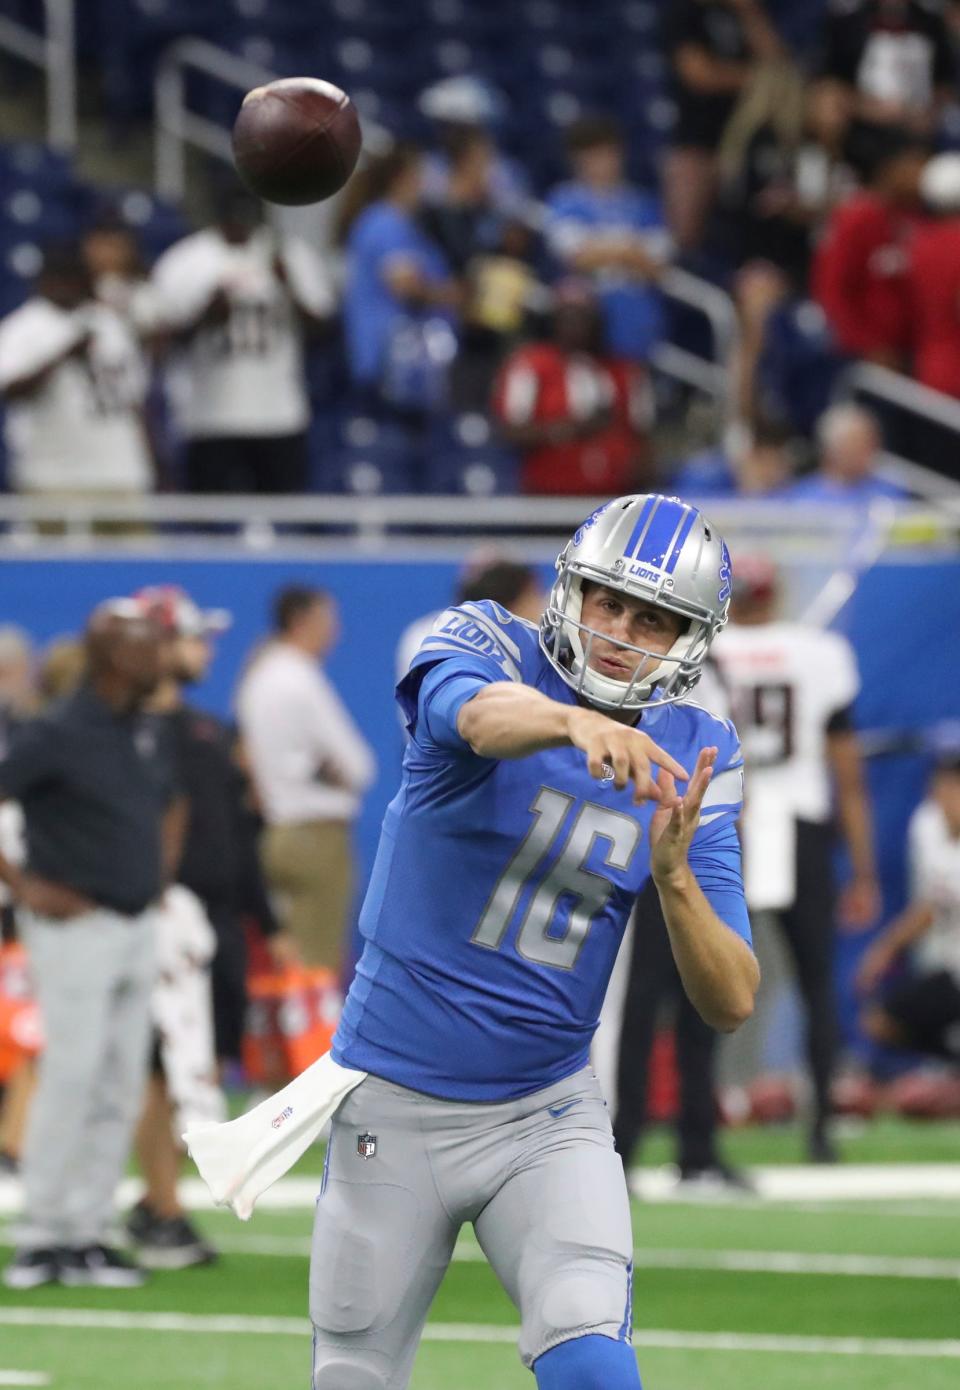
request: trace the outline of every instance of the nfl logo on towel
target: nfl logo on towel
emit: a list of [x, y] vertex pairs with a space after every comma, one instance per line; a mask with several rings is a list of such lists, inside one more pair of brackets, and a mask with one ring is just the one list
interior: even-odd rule
[[357, 1147], [357, 1152], [362, 1158], [367, 1159], [374, 1157], [376, 1153], [377, 1145], [377, 1136], [368, 1133], [358, 1134]]

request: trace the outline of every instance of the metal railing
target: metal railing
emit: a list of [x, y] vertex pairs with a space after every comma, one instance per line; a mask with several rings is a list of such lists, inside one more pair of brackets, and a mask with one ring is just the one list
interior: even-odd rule
[[872, 363], [861, 362], [850, 367], [843, 375], [841, 382], [841, 393], [848, 397], [860, 394], [868, 395], [901, 409], [960, 433], [960, 400], [927, 386], [893, 370]]
[[71, 153], [77, 145], [77, 129], [75, 23], [74, 0], [43, 0], [44, 21], [43, 32], [39, 33], [4, 16], [0, 16], [0, 49], [44, 72], [46, 81], [47, 142], [61, 153]]
[[186, 38], [174, 42], [163, 54], [157, 66], [154, 81], [155, 113], [155, 188], [160, 196], [175, 201], [183, 199], [186, 183], [186, 147], [190, 145], [225, 161], [231, 160], [231, 132], [220, 124], [189, 110], [186, 99], [186, 74], [189, 69], [201, 72], [231, 87], [243, 92], [278, 79], [278, 74], [259, 64], [239, 57], [220, 47], [201, 39]]
[[712, 339], [712, 360], [702, 358], [669, 342], [659, 343], [651, 359], [655, 366], [666, 374], [692, 385], [710, 395], [732, 403], [731, 374], [739, 343], [739, 325], [733, 300], [723, 289], [678, 267], [672, 267], [659, 278], [658, 287], [665, 296], [703, 315], [710, 326]]
[[[552, 542], [569, 535], [604, 498], [570, 497], [345, 496], [331, 495], [256, 496], [252, 495], [201, 496], [166, 494], [119, 498], [91, 496], [66, 503], [54, 497], [0, 494], [0, 550], [27, 553], [41, 545], [62, 551], [118, 542], [126, 548], [180, 550], [188, 546], [221, 544], [254, 552], [268, 550], [279, 544], [334, 544], [355, 551], [377, 551], [397, 543], [419, 549], [497, 536]], [[800, 556], [830, 560], [843, 553], [863, 531], [866, 517], [861, 509], [810, 504], [781, 505], [775, 502], [717, 499], [710, 502], [710, 519], [743, 547], [773, 546], [780, 561]], [[955, 548], [960, 529], [960, 500], [947, 501], [935, 509], [891, 503], [889, 533], [902, 523], [905, 537], [921, 535], [931, 548]]]

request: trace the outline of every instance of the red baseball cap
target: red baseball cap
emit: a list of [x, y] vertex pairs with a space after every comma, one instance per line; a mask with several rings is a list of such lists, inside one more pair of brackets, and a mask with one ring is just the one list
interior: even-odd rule
[[223, 632], [232, 625], [232, 617], [226, 609], [212, 609], [202, 610], [181, 587], [173, 585], [157, 585], [139, 590], [134, 596], [135, 601], [167, 632], [184, 637], [200, 637]]

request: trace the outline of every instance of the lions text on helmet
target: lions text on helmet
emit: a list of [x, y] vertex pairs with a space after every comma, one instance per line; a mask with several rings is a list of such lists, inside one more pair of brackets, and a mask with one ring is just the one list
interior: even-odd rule
[[[731, 564], [727, 544], [696, 507], [674, 498], [653, 494], [621, 497], [602, 505], [579, 527], [556, 560], [557, 575], [540, 626], [542, 650], [560, 675], [583, 699], [605, 710], [635, 710], [682, 700], [696, 686], [711, 642], [726, 622], [731, 590]], [[597, 586], [607, 608], [603, 622]]]

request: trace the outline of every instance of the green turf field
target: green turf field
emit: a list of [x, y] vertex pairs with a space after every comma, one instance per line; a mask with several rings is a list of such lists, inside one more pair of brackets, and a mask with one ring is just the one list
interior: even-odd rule
[[[636, 1347], [646, 1390], [899, 1390], [955, 1390], [960, 1383], [960, 1202], [929, 1196], [900, 1201], [634, 1205]], [[0, 1290], [0, 1384], [49, 1384], [57, 1390], [177, 1390], [217, 1386], [229, 1390], [308, 1390], [309, 1368], [306, 1280], [311, 1213], [306, 1206], [297, 1210], [259, 1210], [247, 1226], [221, 1212], [203, 1212], [198, 1222], [222, 1248], [218, 1266], [155, 1277], [144, 1290], [120, 1292], [50, 1288], [23, 1295]], [[515, 1357], [516, 1316], [467, 1231], [435, 1303], [412, 1383], [417, 1390], [532, 1390], [534, 1382]], [[911, 1162], [960, 1156], [960, 1125], [912, 1127], [889, 1121], [864, 1132], [856, 1158], [863, 1163], [870, 1148]], [[733, 1136], [741, 1156], [770, 1158], [778, 1133]], [[780, 1132], [785, 1161], [796, 1159], [797, 1135]]]

